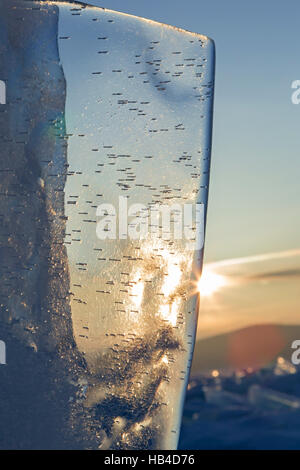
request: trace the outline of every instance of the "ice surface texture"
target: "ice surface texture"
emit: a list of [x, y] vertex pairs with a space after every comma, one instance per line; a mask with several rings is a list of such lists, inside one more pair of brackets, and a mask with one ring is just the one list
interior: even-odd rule
[[183, 449], [254, 450], [264, 450], [299, 449], [300, 441], [299, 425], [300, 411], [300, 368], [279, 357], [276, 363], [269, 367], [250, 373], [239, 371], [231, 376], [220, 376], [216, 378], [206, 375], [196, 378], [190, 382], [185, 405], [182, 430], [180, 438], [179, 448]]
[[61, 2], [35, 2], [20, 0], [0, 3], [1, 42], [0, 77], [7, 85], [7, 104], [0, 107], [0, 137], [1, 159], [0, 185], [1, 247], [0, 285], [1, 311], [0, 339], [7, 341], [7, 366], [1, 368], [0, 412], [3, 417], [0, 444], [1, 448], [35, 448], [166, 449], [177, 448], [182, 408], [194, 343], [198, 304], [192, 281], [200, 272], [203, 249], [187, 249], [186, 240], [159, 233], [135, 240], [128, 237], [99, 239], [97, 209], [102, 204], [109, 204], [118, 210], [120, 196], [130, 205], [138, 203], [146, 207], [203, 203], [206, 210], [210, 159], [214, 60], [214, 44], [208, 38], [154, 22], [99, 8]]

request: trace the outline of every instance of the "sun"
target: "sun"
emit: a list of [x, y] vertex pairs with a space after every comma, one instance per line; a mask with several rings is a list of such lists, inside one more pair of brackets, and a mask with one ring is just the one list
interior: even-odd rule
[[201, 296], [205, 297], [209, 297], [218, 291], [223, 287], [227, 285], [227, 281], [225, 277], [209, 269], [204, 269], [202, 275], [200, 279], [197, 284], [198, 291], [199, 291]]

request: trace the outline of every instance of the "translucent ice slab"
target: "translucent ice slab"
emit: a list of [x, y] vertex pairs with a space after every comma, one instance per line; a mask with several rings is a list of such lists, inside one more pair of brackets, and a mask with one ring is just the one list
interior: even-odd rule
[[[0, 129], [2, 158], [0, 208], [4, 222], [2, 230], [4, 261], [1, 268], [1, 298], [5, 325], [0, 331], [1, 339], [12, 342], [11, 362], [16, 361], [15, 370], [7, 368], [7, 383], [12, 385], [23, 356], [35, 379], [22, 378], [19, 391], [21, 408], [26, 407], [27, 436], [20, 429], [5, 446], [35, 448], [168, 449], [177, 448], [182, 409], [194, 344], [198, 305], [197, 280], [201, 271], [210, 160], [214, 66], [214, 44], [206, 37], [144, 19], [77, 3], [20, 1], [1, 2], [1, 38], [6, 47], [1, 53], [0, 78], [7, 84], [7, 104], [0, 107]], [[7, 417], [15, 415], [15, 408], [6, 396]], [[43, 410], [42, 423], [33, 410], [33, 405]]]

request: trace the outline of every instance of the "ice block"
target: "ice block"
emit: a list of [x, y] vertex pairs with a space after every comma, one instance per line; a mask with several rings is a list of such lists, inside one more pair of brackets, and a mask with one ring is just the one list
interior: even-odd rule
[[6, 103], [0, 105], [0, 191], [1, 243], [0, 290], [1, 312], [0, 337], [7, 347], [7, 364], [0, 367], [1, 448], [168, 449], [175, 449], [178, 441], [184, 399], [195, 340], [199, 295], [196, 287], [202, 264], [210, 163], [214, 70], [214, 43], [207, 37], [148, 20], [75, 2], [2, 1], [0, 5], [0, 79], [6, 87]]

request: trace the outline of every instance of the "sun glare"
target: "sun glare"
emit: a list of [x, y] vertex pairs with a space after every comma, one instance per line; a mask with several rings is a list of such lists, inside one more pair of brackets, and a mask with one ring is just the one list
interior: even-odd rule
[[227, 285], [227, 282], [225, 277], [212, 271], [213, 270], [205, 270], [205, 268], [200, 279], [198, 282], [197, 286], [201, 296], [206, 297], [212, 296], [212, 295], [218, 291], [223, 287]]

